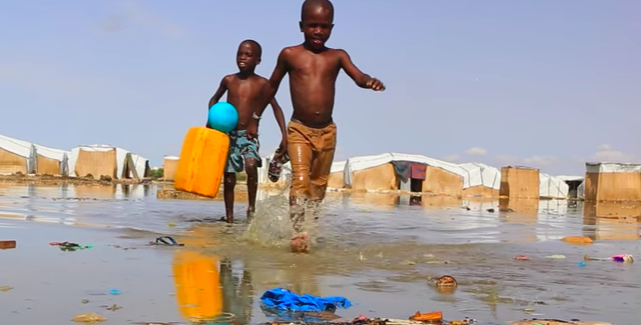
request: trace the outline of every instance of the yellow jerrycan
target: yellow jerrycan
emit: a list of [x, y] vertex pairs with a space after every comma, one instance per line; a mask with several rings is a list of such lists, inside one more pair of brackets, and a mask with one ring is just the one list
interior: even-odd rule
[[218, 193], [226, 164], [228, 156], [230, 140], [228, 135], [222, 132], [204, 127], [194, 127], [189, 129], [183, 143], [177, 170], [174, 179], [174, 185], [175, 189], [207, 197], [214, 198]]

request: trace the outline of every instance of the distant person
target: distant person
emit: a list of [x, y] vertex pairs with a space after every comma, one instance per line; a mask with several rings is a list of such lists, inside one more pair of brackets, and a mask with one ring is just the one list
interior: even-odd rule
[[[227, 101], [237, 109], [239, 116], [237, 128], [229, 133], [230, 141], [229, 155], [224, 176], [224, 198], [226, 213], [226, 223], [234, 223], [234, 190], [236, 183], [236, 174], [245, 170], [247, 177], [248, 205], [247, 214], [248, 221], [252, 220], [255, 210], [257, 187], [258, 168], [262, 166], [259, 154], [259, 143], [257, 134], [258, 116], [253, 112], [258, 111], [263, 112], [267, 104], [271, 104], [277, 122], [282, 132], [282, 139], [279, 150], [286, 151], [287, 140], [284, 116], [281, 108], [273, 96], [270, 102], [265, 103], [265, 107], [257, 108], [264, 103], [261, 96], [261, 91], [268, 83], [267, 79], [256, 74], [254, 69], [261, 61], [262, 49], [259, 43], [253, 40], [245, 40], [239, 45], [236, 57], [239, 72], [225, 76], [222, 80], [218, 89], [209, 102], [209, 108], [219, 101], [224, 94], [228, 92]], [[248, 137], [246, 129], [250, 124], [255, 126], [253, 137]], [[211, 127], [208, 122], [206, 127]]]
[[[325, 46], [333, 28], [334, 8], [329, 0], [307, 0], [302, 4], [300, 29], [304, 36], [304, 44], [284, 48], [280, 53], [274, 70], [266, 88], [262, 104], [256, 106], [256, 115], [260, 117], [267, 104], [275, 95], [284, 76], [289, 73], [293, 115], [287, 129], [288, 152], [292, 167], [292, 181], [290, 193], [290, 215], [295, 233], [291, 243], [293, 252], [306, 252], [309, 248], [309, 236], [302, 228], [306, 207], [317, 212], [317, 206], [324, 199], [328, 180], [336, 146], [336, 128], [332, 116], [334, 105], [336, 79], [341, 69], [345, 71], [359, 87], [382, 92], [385, 88], [381, 81], [361, 72], [352, 62], [347, 52], [340, 49], [332, 49]], [[257, 133], [258, 123], [254, 123], [247, 128], [250, 136]]]

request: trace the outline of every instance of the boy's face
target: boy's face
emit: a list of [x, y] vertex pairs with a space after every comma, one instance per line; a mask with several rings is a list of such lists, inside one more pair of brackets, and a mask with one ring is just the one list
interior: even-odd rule
[[305, 13], [304, 20], [299, 23], [301, 31], [304, 35], [306, 43], [311, 47], [317, 49], [321, 49], [325, 47], [325, 44], [330, 37], [334, 25], [331, 12], [321, 7], [318, 7]]
[[237, 65], [240, 71], [253, 71], [260, 62], [261, 61], [259, 57], [257, 57], [257, 52], [253, 44], [248, 42], [244, 42], [246, 43], [241, 43], [238, 49], [237, 53], [236, 62], [237, 60]]

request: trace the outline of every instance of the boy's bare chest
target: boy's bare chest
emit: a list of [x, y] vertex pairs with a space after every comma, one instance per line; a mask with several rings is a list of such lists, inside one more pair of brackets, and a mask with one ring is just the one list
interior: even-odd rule
[[290, 72], [302, 76], [334, 76], [338, 74], [340, 67], [338, 59], [333, 56], [313, 55], [307, 54], [309, 55], [301, 55], [290, 61], [291, 67]]
[[263, 84], [259, 82], [257, 82], [246, 80], [236, 80], [238, 81], [231, 82], [228, 86], [228, 91], [229, 95], [236, 98], [240, 98], [249, 99], [254, 98], [260, 95], [262, 90]]

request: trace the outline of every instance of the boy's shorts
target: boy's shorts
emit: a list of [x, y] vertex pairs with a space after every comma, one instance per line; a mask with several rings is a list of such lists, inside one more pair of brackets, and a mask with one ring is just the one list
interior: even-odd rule
[[225, 171], [227, 173], [238, 173], [244, 171], [245, 163], [245, 159], [251, 158], [256, 160], [257, 167], [262, 167], [262, 162], [259, 153], [259, 147], [260, 147], [258, 139], [248, 139], [246, 135], [246, 130], [235, 130], [228, 133], [230, 140], [229, 154]]

